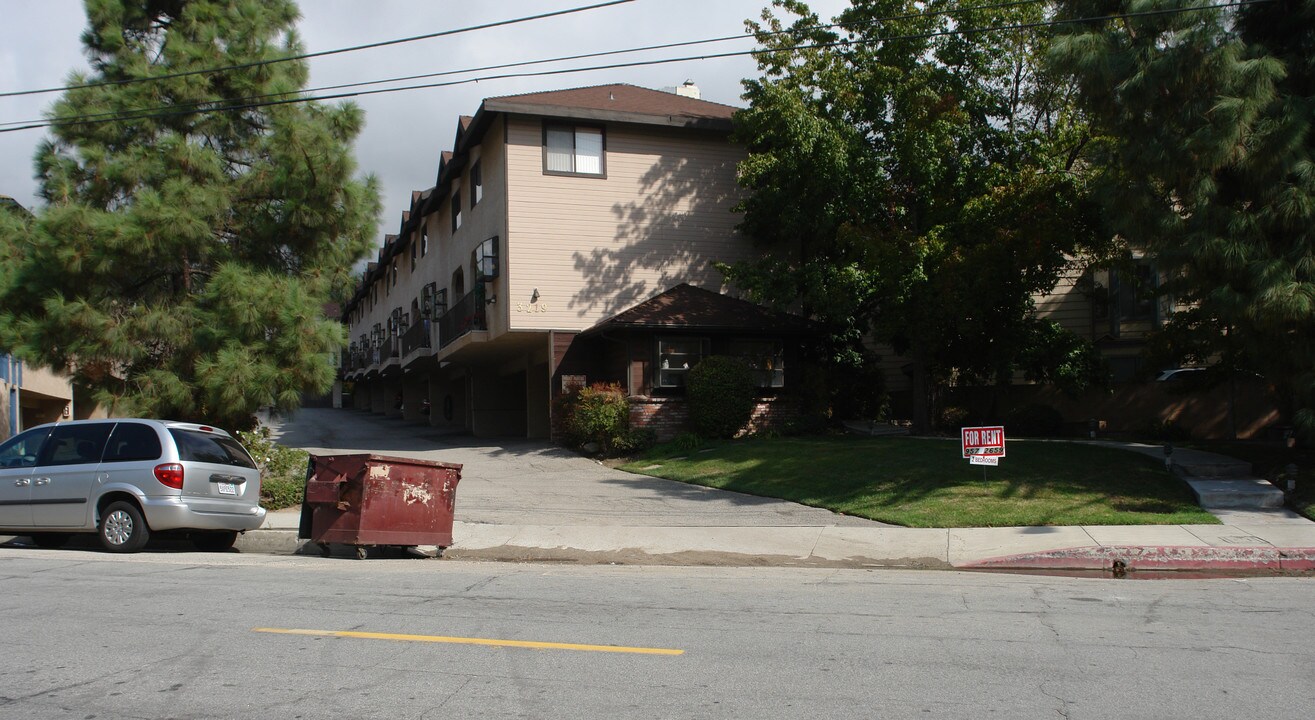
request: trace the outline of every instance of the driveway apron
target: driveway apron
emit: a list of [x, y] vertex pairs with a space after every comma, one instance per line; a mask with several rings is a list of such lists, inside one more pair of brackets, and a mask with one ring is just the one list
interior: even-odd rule
[[292, 416], [268, 420], [276, 441], [321, 455], [372, 453], [463, 464], [462, 478], [458, 487], [455, 518], [458, 522], [505, 525], [648, 527], [884, 527], [888, 525], [789, 502], [700, 487], [623, 472], [546, 442], [517, 439], [489, 439], [445, 432], [426, 426], [351, 410], [304, 408]]

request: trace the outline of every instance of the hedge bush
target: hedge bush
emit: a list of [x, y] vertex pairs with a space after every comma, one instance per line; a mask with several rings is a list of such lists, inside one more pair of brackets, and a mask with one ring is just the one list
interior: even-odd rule
[[593, 443], [605, 454], [610, 454], [618, 450], [629, 451], [631, 435], [629, 428], [629, 403], [620, 385], [600, 383], [578, 389], [563, 398], [561, 406], [564, 418], [563, 427], [566, 441], [579, 449]]
[[261, 504], [268, 509], [275, 510], [297, 506], [302, 503], [309, 455], [306, 451], [280, 445], [272, 440], [270, 429], [264, 425], [249, 431], [238, 431], [236, 435], [255, 461], [261, 473]]
[[1064, 419], [1060, 412], [1051, 406], [1040, 404], [1029, 404], [1015, 408], [1009, 412], [1004, 421], [1007, 433], [1012, 436], [1047, 437], [1060, 437], [1064, 431]]
[[687, 373], [687, 394], [690, 410], [690, 420], [696, 433], [708, 438], [732, 438], [750, 421], [755, 403], [757, 384], [751, 368], [740, 358], [728, 356], [710, 356], [701, 361]]

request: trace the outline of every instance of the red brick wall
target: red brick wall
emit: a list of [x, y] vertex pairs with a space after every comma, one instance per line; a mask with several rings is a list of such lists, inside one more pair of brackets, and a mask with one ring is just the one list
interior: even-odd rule
[[[672, 398], [632, 396], [630, 400], [630, 426], [635, 429], [646, 428], [654, 430], [659, 441], [666, 441], [690, 430], [688, 402], [685, 398]], [[777, 398], [766, 398], [759, 401], [752, 412], [750, 420], [742, 432], [754, 433], [769, 429], [782, 430], [787, 422], [799, 416], [798, 405], [793, 401]]]
[[630, 400], [629, 420], [631, 429], [647, 428], [654, 431], [659, 441], [668, 441], [687, 431], [689, 414], [687, 401], [683, 398], [659, 398], [639, 396], [631, 396]]

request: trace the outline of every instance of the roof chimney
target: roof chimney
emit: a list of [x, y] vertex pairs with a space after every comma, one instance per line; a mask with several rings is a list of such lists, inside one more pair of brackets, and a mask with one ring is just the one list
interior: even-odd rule
[[698, 87], [692, 79], [687, 79], [683, 84], [675, 89], [675, 94], [694, 99], [700, 99], [700, 91]]

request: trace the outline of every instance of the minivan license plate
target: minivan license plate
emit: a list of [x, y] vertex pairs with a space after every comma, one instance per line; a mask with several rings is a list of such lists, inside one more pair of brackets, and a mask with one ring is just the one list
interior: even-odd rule
[[235, 483], [217, 482], [219, 495], [237, 495], [237, 487]]

